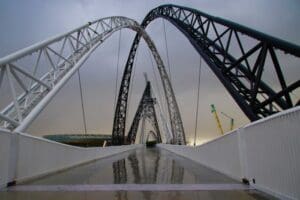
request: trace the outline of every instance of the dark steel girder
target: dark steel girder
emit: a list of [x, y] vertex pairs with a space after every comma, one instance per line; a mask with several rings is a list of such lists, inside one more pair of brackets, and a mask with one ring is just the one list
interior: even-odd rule
[[[146, 27], [153, 20], [160, 17], [166, 19], [176, 27], [187, 37], [190, 42], [205, 61], [246, 115], [252, 122], [260, 118], [268, 116], [276, 112], [290, 108], [294, 106], [289, 93], [298, 88], [297, 80], [291, 84], [287, 85], [280, 65], [275, 50], [280, 50], [285, 53], [300, 57], [300, 47], [249, 28], [217, 17], [215, 17], [194, 9], [173, 5], [164, 5], [156, 8], [149, 12], [142, 23], [142, 27]], [[282, 91], [275, 92], [271, 85], [266, 84], [262, 79], [262, 75], [265, 67], [267, 65], [265, 61], [269, 53], [271, 62], [267, 64], [274, 66]], [[233, 42], [233, 36], [235, 40], [243, 56], [237, 56], [233, 50], [229, 50]], [[241, 39], [246, 37], [251, 38], [256, 44], [245, 51], [246, 42]], [[248, 57], [255, 56], [255, 62], [251, 65]], [[248, 81], [249, 86], [245, 85]]]
[[[120, 145], [124, 144], [125, 135], [125, 131], [127, 108], [127, 104], [130, 86], [131, 76], [132, 71], [133, 67], [134, 59], [141, 37], [139, 34], [137, 34], [132, 45], [126, 64], [123, 75], [119, 91], [118, 98], [116, 106], [113, 126], [112, 137], [112, 145]], [[173, 137], [171, 142], [175, 144], [182, 145], [186, 144], [185, 135], [183, 125], [173, 89], [170, 80], [166, 71], [163, 63], [154, 45], [150, 38], [144, 33], [144, 38], [147, 43], [156, 63], [162, 83], [167, 104], [168, 112], [170, 119], [171, 126]]]
[[[282, 40], [230, 21], [209, 15], [200, 11], [190, 8], [173, 5], [162, 5], [150, 11], [144, 19], [141, 25], [145, 29], [149, 23], [157, 18], [163, 18], [167, 20], [180, 30], [188, 39], [197, 51], [202, 57], [242, 110], [251, 121], [274, 114], [275, 113], [295, 106], [292, 101], [290, 96], [291, 92], [299, 87], [299, 79], [288, 84], [282, 72], [283, 68], [275, 51], [282, 51], [286, 54], [290, 54], [296, 57], [300, 57], [300, 47]], [[114, 128], [121, 128], [116, 136], [116, 140], [120, 137], [124, 138], [127, 101], [130, 80], [134, 57], [140, 37], [136, 34], [126, 65], [121, 85], [119, 96], [122, 106], [116, 109], [114, 124]], [[281, 90], [276, 92], [274, 86], [269, 85], [261, 79], [266, 65], [271, 65], [274, 67]], [[247, 44], [247, 39], [253, 42], [253, 46]], [[118, 109], [122, 109], [122, 115], [121, 117]], [[271, 62], [265, 62], [268, 57]]]

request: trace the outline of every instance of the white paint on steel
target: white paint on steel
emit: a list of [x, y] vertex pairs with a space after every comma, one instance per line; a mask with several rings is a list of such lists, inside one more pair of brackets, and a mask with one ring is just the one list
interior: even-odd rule
[[[299, 188], [300, 182], [300, 156], [298, 155], [300, 151], [300, 106], [287, 110], [257, 121], [202, 145], [194, 147], [185, 146], [169, 145], [164, 144], [158, 146], [177, 154], [191, 159], [195, 161], [227, 175], [238, 180], [243, 178], [247, 178], [253, 187], [284, 199], [300, 199], [300, 192]], [[253, 181], [255, 178], [255, 184]]]
[[97, 159], [122, 153], [123, 152], [140, 147], [142, 145], [134, 145], [103, 147], [84, 148], [71, 146], [59, 143], [22, 133], [16, 133], [12, 134], [8, 131], [0, 130], [0, 188], [5, 187], [8, 182], [15, 181], [20, 182], [62, 170], [76, 165]]
[[[0, 113], [0, 127], [19, 132], [23, 132], [46, 106], [57, 93], [66, 83], [70, 78], [82, 65], [94, 50], [106, 39], [114, 32], [124, 28], [129, 28], [139, 33], [145, 40], [154, 57], [162, 79], [164, 88], [166, 83], [169, 83], [167, 79], [163, 63], [152, 40], [136, 21], [128, 18], [115, 16], [116, 17], [109, 17], [97, 20], [80, 27], [69, 32], [49, 39], [13, 53], [0, 59], [1, 80], [5, 70], [7, 74], [13, 98], [13, 102], [6, 106]], [[16, 81], [23, 87], [24, 92], [20, 94], [16, 94], [12, 71], [10, 70], [17, 70], [31, 80], [28, 86], [24, 85], [18, 78], [18, 76], [14, 76]], [[27, 56], [35, 58], [34, 68], [33, 72], [27, 72], [23, 66], [16, 66], [15, 62], [21, 60]], [[44, 56], [51, 68], [39, 78], [36, 74], [40, 62], [41, 56]], [[71, 52], [68, 56], [64, 55], [64, 51], [67, 41], [69, 41]], [[52, 48], [55, 45], [60, 46], [57, 50]], [[36, 58], [32, 55], [36, 53], [38, 54]], [[55, 57], [58, 63], [53, 62]], [[172, 87], [169, 84], [168, 88]], [[49, 52], [53, 53], [51, 56]]]
[[53, 98], [58, 92], [73, 75], [81, 66], [88, 58], [93, 51], [99, 46], [100, 43], [98, 43], [98, 45], [96, 45], [92, 48], [82, 57], [80, 61], [75, 64], [73, 68], [69, 71], [67, 73], [53, 89], [49, 92], [45, 98], [43, 98], [29, 114], [24, 120], [15, 130], [17, 132], [21, 132], [25, 130], [38, 115], [46, 106]]
[[[75, 66], [81, 67], [80, 66], [84, 61], [86, 53], [91, 53], [95, 46], [99, 45], [101, 43], [115, 31], [121, 28], [128, 28], [137, 29], [138, 24], [134, 21], [124, 17], [111, 17], [101, 19], [80, 27], [63, 35], [57, 36], [24, 49], [0, 59], [1, 79], [3, 79], [4, 67], [9, 81], [10, 88], [13, 98], [13, 103], [11, 103], [1, 112], [0, 119], [0, 127], [12, 130], [18, 126], [17, 123], [12, 123], [12, 121], [16, 121], [25, 129], [29, 125], [25, 123], [31, 122], [36, 116], [30, 115], [30, 119], [27, 119], [27, 115], [32, 112], [36, 114], [36, 115], [41, 111], [39, 106], [35, 111], [35, 108], [43, 98], [51, 100], [53, 96], [49, 96], [49, 91], [53, 90], [58, 91], [56, 87], [65, 74], [71, 70]], [[16, 66], [15, 62], [23, 59], [26, 57], [36, 59], [33, 72], [27, 72], [29, 69], [23, 66], [19, 67]], [[40, 59], [43, 54], [51, 69], [39, 78], [36, 74]], [[14, 69], [17, 70], [28, 78], [30, 78], [30, 83], [28, 87], [26, 86], [19, 80], [17, 75], [12, 73]], [[66, 57], [63, 51], [64, 51], [67, 39], [69, 41], [71, 46], [74, 47], [73, 42], [77, 45]], [[24, 93], [17, 94], [15, 90], [15, 82], [13, 79], [13, 74], [16, 81], [23, 86]], [[102, 26], [103, 30], [96, 30], [90, 27], [103, 23], [107, 25]], [[63, 42], [58, 54], [52, 47], [55, 45], [59, 46], [61, 41]], [[81, 34], [82, 37], [75, 38], [72, 34]], [[88, 29], [93, 32], [94, 37], [91, 37]], [[88, 41], [84, 35], [85, 34], [89, 35], [89, 39]], [[37, 58], [33, 57], [36, 52], [38, 52]], [[59, 58], [56, 65], [54, 59]], [[23, 131], [24, 129], [18, 128], [17, 131]], [[109, 20], [109, 23], [104, 22]], [[43, 103], [44, 107], [47, 104]], [[53, 53], [51, 56], [49, 52]]]
[[9, 181], [10, 180], [9, 175], [9, 166], [11, 155], [10, 149], [10, 145], [12, 137], [12, 135], [11, 133], [7, 131], [2, 129], [1, 131], [0, 129], [0, 188], [4, 187]]
[[201, 163], [202, 165], [210, 167], [219, 172], [224, 173], [234, 179], [240, 180], [242, 176], [241, 172], [239, 155], [239, 151], [237, 150], [238, 146], [238, 136], [235, 131], [218, 138], [205, 144], [198, 146], [195, 148], [190, 146], [176, 145], [158, 145], [168, 150], [194, 160]]

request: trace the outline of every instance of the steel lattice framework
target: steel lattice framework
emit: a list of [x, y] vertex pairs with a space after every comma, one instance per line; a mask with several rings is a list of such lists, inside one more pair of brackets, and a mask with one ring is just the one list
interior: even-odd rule
[[[0, 128], [4, 128], [13, 131], [24, 131], [30, 124], [46, 106], [57, 93], [66, 83], [79, 69], [93, 51], [106, 39], [116, 31], [125, 28], [131, 29], [138, 33], [139, 37], [143, 37], [151, 51], [159, 68], [164, 68], [163, 63], [152, 41], [145, 31], [140, 26], [136, 21], [128, 18], [115, 16], [116, 17], [109, 17], [90, 22], [85, 25], [64, 34], [54, 37], [21, 50], [0, 59], [0, 79], [1, 101], [10, 90], [13, 102], [9, 103], [0, 113]], [[9, 88], [2, 87], [4, 81]], [[29, 59], [30, 66], [25, 65]]]
[[[290, 95], [292, 91], [300, 87], [300, 79], [288, 84], [282, 72], [283, 67], [278, 60], [282, 59], [291, 59], [285, 54], [290, 54], [298, 58], [300, 57], [300, 47], [235, 23], [220, 18], [214, 17], [194, 9], [173, 5], [164, 5], [151, 10], [140, 25], [145, 29], [149, 23], [157, 18], [164, 18], [174, 25], [186, 36], [197, 51], [203, 58], [248, 118], [252, 121], [295, 106]], [[172, 96], [172, 87], [168, 88], [168, 82], [165, 88], [164, 87], [171, 121], [171, 126], [174, 138], [172, 143], [179, 144], [185, 144], [184, 130], [176, 101], [171, 101], [176, 98]], [[140, 38], [137, 34], [132, 46], [123, 77], [123, 82], [129, 82], [132, 65]], [[267, 65], [275, 70], [276, 78], [280, 84], [280, 90], [276, 92], [275, 87], [267, 84], [262, 78], [263, 73]], [[118, 109], [122, 108], [124, 112], [116, 110], [114, 124], [123, 123], [126, 116], [126, 101]], [[120, 89], [119, 98], [123, 97], [129, 86], [123, 85]], [[114, 130], [114, 134], [121, 135], [123, 130]], [[280, 59], [278, 54], [282, 53]]]
[[[112, 145], [120, 145], [124, 144], [125, 140], [125, 130], [127, 110], [127, 104], [132, 71], [133, 67], [134, 60], [141, 37], [141, 35], [137, 34], [132, 45], [126, 64], [123, 75], [118, 96], [115, 112], [113, 125], [112, 138]], [[168, 105], [168, 109], [173, 135], [173, 143], [178, 144], [186, 144], [185, 135], [180, 113], [172, 86], [166, 70], [154, 44], [148, 42], [146, 37], [144, 37], [149, 49], [150, 49], [154, 58], [156, 62], [159, 73], [162, 83], [166, 100]]]
[[[119, 92], [118, 97], [114, 118], [112, 138], [112, 143], [115, 145], [119, 145], [124, 144], [125, 127], [126, 123], [127, 105], [132, 70], [133, 68], [134, 60], [141, 37], [139, 34], [137, 34], [131, 47], [128, 59], [127, 60], [122, 79]], [[184, 129], [179, 109], [171, 83], [163, 63], [158, 54], [153, 53], [158, 51], [157, 50], [153, 51], [152, 46], [148, 45], [156, 61], [158, 70], [160, 75], [167, 104], [173, 136], [172, 143], [175, 144], [186, 144]], [[145, 25], [141, 27], [145, 28]]]
[[157, 138], [157, 142], [161, 144], [161, 136], [158, 124], [155, 108], [154, 106], [156, 102], [156, 99], [152, 97], [151, 90], [151, 84], [148, 80], [147, 83], [135, 115], [127, 137], [127, 143], [130, 144], [134, 143], [135, 141], [140, 121], [143, 117], [149, 120], [151, 123], [155, 131], [155, 137]]
[[[174, 25], [189, 39], [191, 43], [203, 58], [228, 91], [251, 121], [268, 116], [272, 114], [295, 106], [291, 99], [290, 93], [300, 86], [300, 79], [288, 84], [287, 83], [281, 70], [285, 67], [280, 64], [277, 51], [282, 51], [286, 54], [289, 54], [300, 58], [300, 47], [273, 37], [232, 22], [220, 18], [214, 17], [194, 9], [172, 5], [166, 5], [153, 9], [145, 18], [141, 26], [146, 27], [150, 22], [156, 18], [161, 17], [169, 21]], [[273, 77], [280, 83], [281, 90], [275, 92], [274, 86], [268, 85], [262, 79], [263, 72], [267, 65], [274, 68], [277, 77]], [[280, 59], [291, 59], [287, 55], [283, 55]], [[239, 57], [238, 50], [241, 54]], [[236, 48], [233, 47], [236, 43]]]

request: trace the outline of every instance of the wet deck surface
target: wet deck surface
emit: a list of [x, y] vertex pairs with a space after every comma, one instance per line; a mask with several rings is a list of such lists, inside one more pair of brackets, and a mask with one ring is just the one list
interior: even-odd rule
[[149, 149], [141, 148], [111, 157], [102, 159], [42, 178], [9, 188], [8, 191], [4, 191], [0, 192], [0, 199], [7, 200], [19, 200], [54, 199], [70, 199], [74, 200], [81, 199], [116, 199], [120, 200], [135, 199], [153, 199], [157, 200], [162, 199], [170, 199], [174, 200], [181, 199], [263, 199], [275, 199], [249, 187], [244, 185], [224, 175], [209, 169], [196, 163], [167, 151], [156, 148]]

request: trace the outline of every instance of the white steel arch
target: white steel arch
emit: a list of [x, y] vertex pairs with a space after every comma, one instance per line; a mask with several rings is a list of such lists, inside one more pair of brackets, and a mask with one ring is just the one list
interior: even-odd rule
[[[126, 17], [114, 16], [104, 18], [90, 22], [82, 26], [64, 34], [54, 37], [18, 51], [0, 59], [0, 94], [1, 92], [1, 87], [4, 77], [7, 77], [7, 80], [13, 101], [6, 106], [0, 113], [0, 128], [9, 129], [10, 131], [23, 132], [46, 106], [57, 93], [66, 83], [88, 58], [93, 51], [109, 37], [115, 32], [123, 28], [128, 28], [134, 30], [142, 36], [152, 53], [160, 72], [164, 72], [160, 79], [168, 79], [166, 71], [163, 63], [152, 40], [139, 24], [135, 21]], [[25, 67], [18, 64], [20, 60], [35, 56], [33, 69], [30, 73]], [[38, 68], [43, 67], [40, 63], [41, 56], [47, 60], [50, 68], [47, 72], [41, 75], [37, 74]], [[16, 85], [22, 88], [22, 93], [16, 91]], [[29, 83], [27, 85], [21, 77], [27, 77]]]

